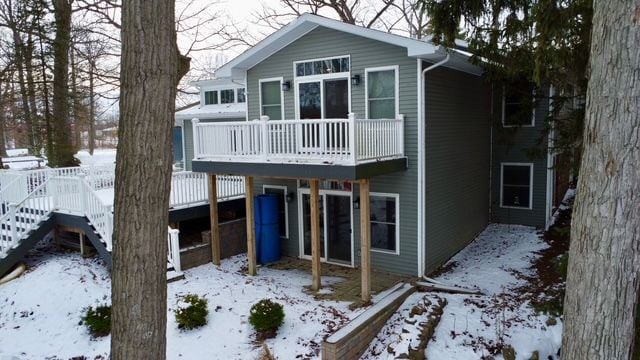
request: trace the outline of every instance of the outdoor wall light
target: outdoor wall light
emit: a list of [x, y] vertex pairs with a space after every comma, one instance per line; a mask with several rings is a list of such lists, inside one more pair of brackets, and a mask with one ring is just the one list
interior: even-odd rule
[[282, 84], [282, 91], [289, 91], [291, 87], [291, 82], [289, 81], [284, 81]]
[[353, 202], [355, 210], [356, 209], [360, 209], [360, 197], [356, 197]]
[[360, 80], [361, 78], [359, 74], [357, 74], [351, 77], [351, 83], [353, 86], [357, 86], [360, 85]]
[[287, 203], [289, 203], [293, 201], [294, 199], [294, 194], [293, 192], [289, 192], [288, 195], [287, 193], [285, 199]]

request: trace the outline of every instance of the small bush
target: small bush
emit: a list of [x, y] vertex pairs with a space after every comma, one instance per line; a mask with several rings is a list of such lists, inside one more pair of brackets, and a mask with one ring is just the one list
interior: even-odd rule
[[196, 295], [192, 294], [187, 294], [181, 298], [181, 302], [184, 303], [184, 306], [179, 306], [175, 311], [175, 318], [179, 328], [182, 329], [192, 329], [201, 327], [207, 324], [208, 308], [208, 304], [207, 300]]
[[274, 332], [282, 325], [285, 316], [283, 308], [281, 304], [272, 301], [268, 299], [263, 299], [251, 307], [249, 321], [256, 331], [261, 333]]
[[87, 327], [90, 333], [94, 337], [101, 337], [109, 335], [111, 330], [111, 305], [103, 305], [95, 308], [91, 307], [87, 307], [85, 314], [82, 319], [83, 322]]

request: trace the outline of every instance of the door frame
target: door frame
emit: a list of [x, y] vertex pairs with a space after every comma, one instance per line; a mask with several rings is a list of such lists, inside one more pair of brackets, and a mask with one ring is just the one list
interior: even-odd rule
[[321, 109], [321, 119], [325, 119], [325, 105], [324, 100], [325, 96], [324, 91], [325, 91], [324, 80], [336, 80], [345, 79], [347, 80], [348, 100], [348, 112], [352, 113], [352, 89], [350, 72], [343, 72], [339, 73], [335, 73], [294, 77], [294, 95], [295, 119], [300, 121], [299, 100], [299, 83], [305, 83], [320, 82], [320, 93], [321, 97], [320, 101]]
[[[324, 215], [325, 216], [323, 228], [321, 230], [325, 239], [324, 244], [324, 252], [325, 256], [321, 258], [321, 262], [337, 265], [351, 267], [355, 267], [354, 228], [353, 192], [354, 191], [320, 189], [319, 194], [323, 203]], [[351, 262], [349, 263], [331, 261], [328, 257], [327, 224], [326, 218], [327, 214], [326, 207], [326, 195], [349, 197], [350, 217], [350, 221], [351, 229], [350, 233], [351, 251]], [[310, 195], [310, 188], [301, 188], [299, 187], [297, 192], [298, 194], [298, 216], [299, 248], [299, 258], [311, 261], [312, 257], [304, 254], [304, 230], [303, 207], [303, 195]]]

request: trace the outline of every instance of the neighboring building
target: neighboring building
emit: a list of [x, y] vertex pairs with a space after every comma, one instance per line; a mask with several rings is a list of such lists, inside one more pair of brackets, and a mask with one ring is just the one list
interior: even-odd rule
[[197, 118], [201, 122], [246, 121], [246, 98], [244, 81], [238, 82], [225, 79], [213, 79], [194, 82], [190, 84], [200, 89], [200, 101], [177, 110], [175, 115], [174, 136], [174, 163], [180, 168], [190, 171], [193, 157], [193, 137], [191, 120]]
[[[277, 193], [280, 197], [282, 250], [284, 254], [309, 259], [312, 254], [311, 200], [318, 180], [320, 250], [322, 261], [347, 266], [369, 266], [369, 255], [362, 260], [363, 251], [370, 255], [371, 266], [377, 270], [421, 276], [434, 270], [467, 244], [492, 221], [507, 222], [543, 227], [550, 215], [548, 177], [552, 176], [546, 159], [532, 161], [524, 157], [523, 149], [539, 137], [548, 103], [538, 103], [533, 126], [519, 128], [515, 135], [515, 146], [505, 147], [495, 140], [503, 109], [502, 101], [491, 101], [501, 96], [482, 77], [482, 70], [468, 61], [468, 52], [436, 46], [431, 43], [352, 25], [306, 13], [220, 68], [215, 74], [247, 85], [247, 121], [236, 124], [199, 124], [192, 171], [220, 174], [242, 175], [255, 179], [253, 190], [258, 193]], [[360, 241], [368, 224], [360, 215], [368, 210], [370, 220], [370, 249]], [[518, 104], [505, 103], [506, 114]], [[370, 207], [360, 197], [369, 193]]]

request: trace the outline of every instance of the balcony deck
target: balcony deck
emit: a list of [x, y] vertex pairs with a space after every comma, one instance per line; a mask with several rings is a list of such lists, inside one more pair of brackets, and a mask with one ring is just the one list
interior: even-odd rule
[[355, 180], [406, 169], [406, 158], [404, 154], [404, 121], [402, 115], [397, 119], [356, 119], [352, 115], [347, 119], [281, 120], [269, 120], [265, 117], [258, 120], [244, 122], [200, 123], [197, 119], [193, 119], [194, 147], [193, 171], [242, 175], [340, 179]]

